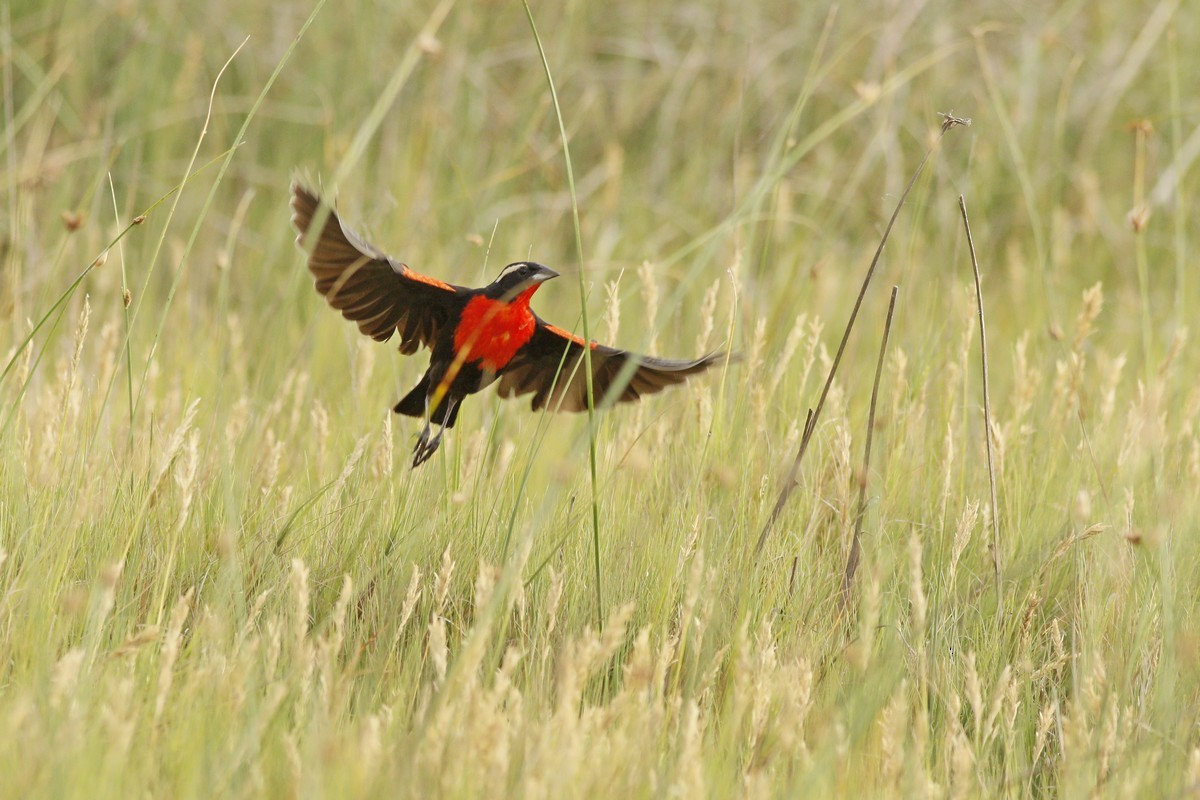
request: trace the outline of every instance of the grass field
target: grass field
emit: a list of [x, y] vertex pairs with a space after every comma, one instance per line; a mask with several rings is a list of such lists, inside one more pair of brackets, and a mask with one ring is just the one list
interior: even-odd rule
[[[1183, 797], [1200, 791], [1200, 498], [1200, 351], [1188, 333], [1200, 304], [1198, 217], [1200, 18], [1179, 0], [996, 6], [891, 0], [833, 8], [783, 2], [535, 3], [532, 10], [561, 107], [576, 197], [538, 44], [521, 3], [358, 3], [18, 0], [0, 7], [4, 129], [0, 170], [0, 797], [746, 797], [896, 796]], [[640, 352], [689, 358], [727, 343], [742, 361], [636, 406], [587, 415], [544, 416], [489, 392], [471, 399], [439, 454], [415, 472], [406, 463], [419, 423], [389, 413], [427, 364], [365, 339], [316, 295], [288, 224], [287, 187], [295, 175], [322, 181], [348, 223], [414, 268], [460, 284], [484, 285], [508, 262], [532, 257], [565, 273], [537, 295], [541, 316], [582, 332], [581, 286], [592, 336]], [[755, 551], [883, 230], [918, 163], [932, 149], [880, 261], [791, 496], [759, 555]], [[990, 499], [975, 291], [958, 195], [964, 195], [983, 277], [997, 506]], [[869, 469], [862, 468], [872, 387], [891, 285], [900, 286], [879, 388]], [[864, 484], [861, 561], [845, 608], [840, 590]], [[938, 138], [942, 111], [974, 120]], [[1000, 585], [989, 549], [996, 519]]]

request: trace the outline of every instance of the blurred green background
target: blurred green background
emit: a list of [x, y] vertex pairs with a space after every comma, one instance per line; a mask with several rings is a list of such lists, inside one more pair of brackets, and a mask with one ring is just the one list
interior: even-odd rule
[[[1200, 786], [1200, 639], [1195, 636], [1200, 399], [1191, 326], [1199, 293], [1195, 162], [1200, 154], [1200, 17], [1183, 3], [719, 2], [538, 2], [532, 7], [569, 134], [585, 262], [578, 263], [563, 145], [538, 47], [521, 4], [491, 2], [326, 4], [292, 2], [22, 2], [0, 6], [0, 356], [0, 795], [131, 796], [1182, 796]], [[591, 478], [585, 417], [544, 418], [488, 393], [472, 399], [439, 455], [418, 472], [405, 465], [416, 423], [388, 412], [426, 366], [364, 339], [315, 294], [288, 221], [287, 186], [297, 176], [323, 184], [349, 226], [415, 269], [458, 284], [484, 285], [508, 262], [531, 257], [565, 273], [538, 293], [537, 312], [568, 329], [580, 325], [580, 269], [594, 336], [625, 348], [682, 358], [728, 344], [743, 361], [687, 387], [598, 417], [596, 479]], [[911, 174], [932, 153], [893, 231], [794, 493], [763, 553], [753, 553], [871, 257]], [[989, 501], [973, 280], [957, 200], [965, 196], [984, 280], [999, 509]], [[868, 469], [860, 461], [888, 285], [901, 286]], [[864, 485], [863, 561], [848, 608], [838, 594]], [[1002, 580], [997, 594], [987, 545], [998, 510]], [[938, 136], [944, 112], [973, 122]]]

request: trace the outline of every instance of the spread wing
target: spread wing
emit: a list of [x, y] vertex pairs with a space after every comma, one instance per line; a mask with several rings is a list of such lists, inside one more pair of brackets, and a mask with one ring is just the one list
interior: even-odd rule
[[[356, 322], [361, 332], [379, 341], [387, 341], [397, 330], [400, 335], [400, 352], [411, 355], [422, 345], [430, 347], [464, 302], [464, 289], [417, 273], [381, 252], [343, 226], [336, 213], [330, 208], [322, 229], [311, 249], [308, 266], [314, 276], [317, 290], [345, 317]], [[299, 233], [297, 243], [303, 248], [307, 247], [306, 236], [321, 201], [314, 192], [295, 182], [291, 186], [292, 223]]]
[[[587, 381], [585, 373], [584, 340], [539, 319], [533, 336], [501, 372], [498, 389], [501, 398], [533, 393], [532, 408], [536, 411], [548, 406], [553, 411], [585, 411], [587, 407]], [[725, 359], [726, 353], [712, 353], [695, 360], [669, 360], [636, 354], [594, 343], [590, 346], [594, 404], [599, 406], [605, 401], [632, 402], [644, 395], [656, 393], [667, 387], [679, 384]], [[610, 391], [615, 393], [615, 397], [608, 397]]]

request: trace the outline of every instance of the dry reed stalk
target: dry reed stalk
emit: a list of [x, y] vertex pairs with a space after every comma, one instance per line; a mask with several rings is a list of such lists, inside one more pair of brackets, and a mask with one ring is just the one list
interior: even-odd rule
[[860, 557], [860, 539], [866, 511], [867, 495], [866, 495], [879, 386], [888, 344], [898, 290], [898, 286], [893, 286], [890, 297], [883, 335], [875, 373], [868, 417], [861, 478], [859, 482], [859, 493], [852, 542], [842, 582], [841, 605], [843, 612], [848, 605], [855, 575]]
[[973, 270], [980, 331], [984, 420], [986, 449], [991, 505], [991, 514], [992, 540], [990, 546], [997, 599], [997, 619], [1003, 621], [1003, 603], [1002, 570], [1000, 559], [1000, 539], [999, 514], [993, 456], [992, 431], [985, 322], [980, 273], [967, 213], [964, 196], [959, 195], [959, 205], [966, 232]]
[[900, 211], [934, 149], [948, 130], [959, 125], [970, 126], [970, 120], [956, 117], [949, 113], [944, 115], [940, 132], [914, 171], [889, 220], [875, 252], [858, 294], [817, 404], [813, 410], [795, 458], [785, 478], [776, 503], [768, 520], [761, 532], [755, 547], [755, 558], [759, 555], [776, 521], [798, 483], [797, 476], [803, 459], [831, 388], [863, 300]]

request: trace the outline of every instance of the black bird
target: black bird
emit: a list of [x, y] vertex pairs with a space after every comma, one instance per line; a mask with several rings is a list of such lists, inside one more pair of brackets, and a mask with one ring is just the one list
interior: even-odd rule
[[[427, 420], [414, 449], [413, 467], [425, 462], [438, 448], [444, 429], [454, 427], [462, 400], [499, 380], [498, 393], [504, 398], [533, 393], [532, 410], [586, 411], [587, 383], [583, 368], [584, 348], [591, 348], [592, 395], [597, 406], [613, 389], [616, 401], [629, 402], [685, 381], [723, 359], [724, 353], [712, 353], [695, 360], [668, 360], [635, 354], [585, 340], [542, 320], [529, 307], [530, 300], [542, 283], [558, 276], [556, 271], [533, 261], [508, 264], [491, 284], [478, 290], [454, 285], [418, 273], [369, 244], [344, 226], [331, 208], [315, 243], [303, 242], [320, 204], [318, 195], [296, 182], [291, 186], [292, 223], [299, 232], [297, 243], [312, 248], [307, 265], [315, 277], [316, 288], [336, 310], [357, 323], [361, 332], [381, 342], [399, 333], [401, 354], [410, 355], [423, 346], [432, 350], [429, 368], [415, 387], [393, 407], [395, 412]], [[431, 421], [441, 426], [431, 439]], [[624, 385], [613, 388], [619, 378]]]

